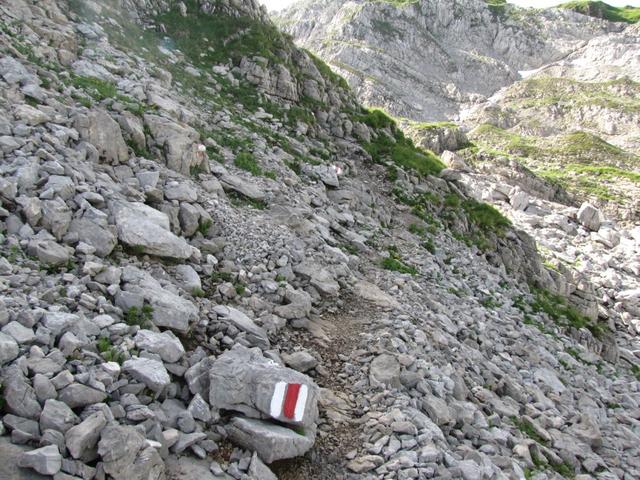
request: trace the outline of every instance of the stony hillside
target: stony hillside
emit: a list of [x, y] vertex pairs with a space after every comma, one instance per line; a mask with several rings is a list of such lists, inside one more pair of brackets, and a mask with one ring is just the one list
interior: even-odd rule
[[343, 75], [365, 104], [384, 108], [393, 115], [421, 122], [451, 119], [458, 114], [461, 103], [481, 101], [519, 78], [519, 71], [535, 69], [564, 57], [588, 40], [611, 30], [620, 30], [622, 26], [565, 10], [543, 10], [523, 9], [510, 5], [490, 5], [483, 0], [445, 0], [406, 2], [391, 2], [320, 0], [304, 0], [279, 13], [276, 19], [279, 26], [293, 35], [297, 43], [313, 51]]
[[[479, 191], [501, 191], [513, 207], [534, 201], [506, 183], [484, 187], [485, 178], [466, 171], [463, 159], [448, 152], [441, 158], [416, 146], [383, 111], [363, 109], [343, 78], [277, 30], [254, 0], [7, 1], [0, 6], [0, 479], [147, 480], [406, 478], [631, 478], [639, 476], [640, 351], [638, 343], [640, 229], [621, 230], [603, 221], [592, 206], [559, 211], [545, 228], [551, 242], [577, 250], [559, 230], [586, 246], [585, 269], [542, 262], [533, 239], [481, 198]], [[586, 24], [585, 39], [610, 26], [566, 12], [567, 17]], [[590, 281], [593, 269], [601, 272], [600, 283]], [[601, 244], [616, 243], [603, 256]]]

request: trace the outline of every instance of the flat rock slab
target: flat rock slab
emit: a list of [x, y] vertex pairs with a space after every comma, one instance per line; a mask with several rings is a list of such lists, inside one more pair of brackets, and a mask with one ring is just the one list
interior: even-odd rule
[[315, 439], [315, 431], [305, 431], [305, 435], [290, 429], [267, 421], [238, 417], [234, 417], [227, 427], [230, 438], [243, 447], [256, 452], [264, 462], [271, 463], [277, 460], [293, 458], [303, 455], [313, 446]]
[[5, 437], [0, 437], [0, 479], [5, 480], [49, 480], [51, 477], [41, 475], [29, 469], [24, 469], [17, 466], [17, 459], [25, 452], [32, 450], [28, 447], [15, 445], [10, 443], [9, 438]]
[[[114, 216], [119, 240], [123, 243], [132, 247], [140, 249], [142, 253], [166, 258], [187, 259], [192, 255], [193, 249], [184, 239], [175, 235], [165, 227], [168, 223], [168, 219], [160, 225], [153, 219], [159, 215], [165, 215], [160, 212], [153, 213], [151, 208], [141, 204], [129, 204], [122, 202], [113, 202], [110, 207]], [[145, 206], [147, 211], [143, 211]]]

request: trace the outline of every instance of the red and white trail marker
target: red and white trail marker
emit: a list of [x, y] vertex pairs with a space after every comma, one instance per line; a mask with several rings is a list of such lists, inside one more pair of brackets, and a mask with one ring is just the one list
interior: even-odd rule
[[272, 417], [277, 418], [282, 417], [297, 422], [301, 422], [304, 416], [308, 393], [308, 389], [307, 385], [282, 382], [278, 382], [275, 386], [270, 407], [270, 413]]

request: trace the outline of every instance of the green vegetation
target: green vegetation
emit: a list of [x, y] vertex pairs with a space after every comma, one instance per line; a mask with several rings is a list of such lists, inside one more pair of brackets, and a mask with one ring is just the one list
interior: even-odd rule
[[547, 445], [547, 441], [541, 436], [537, 432], [533, 426], [527, 420], [522, 418], [512, 417], [512, 420], [514, 424], [523, 434], [542, 445]]
[[362, 122], [375, 129], [380, 130], [375, 138], [370, 143], [366, 143], [362, 146], [371, 156], [374, 162], [381, 163], [390, 160], [396, 165], [412, 170], [420, 175], [437, 175], [444, 167], [438, 156], [428, 150], [416, 147], [411, 140], [405, 137], [403, 132], [399, 129], [395, 120], [380, 109], [370, 109], [365, 113], [355, 116], [353, 120]]
[[262, 175], [262, 170], [258, 163], [253, 154], [245, 152], [240, 152], [236, 157], [234, 161], [234, 165], [239, 168], [248, 172], [255, 176], [259, 176]]
[[579, 312], [572, 306], [568, 304], [566, 299], [543, 289], [533, 288], [534, 300], [531, 305], [534, 312], [547, 314], [550, 318], [560, 326], [576, 328], [576, 329], [585, 328], [589, 330], [597, 338], [602, 338], [604, 331], [603, 327], [596, 323], [591, 322], [590, 320]]
[[224, 282], [231, 282], [233, 279], [233, 274], [232, 274], [228, 272], [221, 271], [217, 271], [219, 272], [213, 272], [211, 275], [211, 280], [214, 284], [218, 284]]
[[551, 105], [556, 105], [566, 108], [572, 108], [586, 106], [597, 106], [632, 113], [640, 111], [640, 83], [625, 77], [610, 81], [602, 82], [583, 82], [567, 78], [547, 77], [535, 77], [518, 83], [507, 96], [508, 106], [516, 108], [526, 108], [545, 107]]
[[125, 323], [131, 326], [137, 326], [144, 327], [148, 325], [152, 322], [153, 309], [151, 305], [146, 304], [139, 308], [134, 306], [129, 308], [129, 310], [127, 311], [124, 319]]
[[633, 365], [631, 369], [632, 372], [638, 381], [640, 381], [640, 365]]
[[511, 227], [511, 222], [505, 217], [495, 208], [490, 205], [471, 199], [463, 201], [462, 206], [468, 217], [473, 223], [477, 227], [482, 231], [486, 233], [494, 233], [500, 236], [504, 235], [506, 229]]
[[603, 200], [623, 203], [626, 199], [624, 192], [619, 189], [620, 182], [640, 184], [640, 173], [636, 170], [640, 164], [640, 158], [608, 143], [595, 135], [582, 131], [546, 138], [524, 136], [485, 123], [472, 132], [477, 143], [485, 153], [494, 156], [504, 156], [515, 160], [529, 167], [537, 174], [551, 183], [584, 196], [593, 196]]
[[125, 353], [119, 350], [113, 346], [110, 339], [106, 337], [101, 337], [96, 344], [98, 350], [101, 354], [103, 358], [106, 362], [115, 362], [121, 364], [127, 359]]
[[206, 236], [210, 229], [213, 224], [212, 220], [206, 219], [208, 220], [200, 220], [198, 227], [198, 231], [204, 236]]
[[507, 2], [507, 0], [485, 0], [489, 8], [494, 15], [500, 15], [504, 14], [506, 8]]
[[200, 288], [194, 288], [191, 293], [194, 298], [204, 298], [206, 294], [204, 290]]
[[582, 14], [594, 17], [616, 22], [635, 23], [640, 21], [640, 7], [635, 7], [629, 6], [618, 8], [601, 1], [577, 0], [559, 5], [559, 8], [563, 8], [572, 10]]
[[391, 246], [388, 248], [389, 256], [384, 258], [382, 262], [382, 267], [387, 270], [394, 271], [401, 273], [413, 275], [417, 275], [418, 271], [415, 267], [408, 265], [402, 261], [400, 254], [396, 246]]

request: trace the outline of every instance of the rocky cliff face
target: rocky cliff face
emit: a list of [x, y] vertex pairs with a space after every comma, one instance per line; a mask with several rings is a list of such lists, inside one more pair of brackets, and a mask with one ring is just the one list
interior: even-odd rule
[[[15, 480], [33, 472], [57, 480], [182, 480], [304, 478], [521, 478], [535, 471], [566, 475], [589, 471], [612, 478], [638, 475], [637, 411], [640, 404], [635, 329], [640, 296], [627, 282], [636, 264], [620, 264], [628, 276], [610, 277], [609, 301], [599, 309], [593, 286], [577, 273], [542, 266], [533, 241], [492, 207], [477, 200], [477, 191], [464, 172], [444, 167], [436, 156], [415, 147], [387, 115], [362, 108], [345, 81], [278, 32], [254, 1], [11, 1], [0, 4], [0, 475]], [[587, 228], [608, 239], [594, 208], [559, 215], [558, 223], [588, 240]], [[632, 259], [640, 247], [637, 231], [621, 236], [612, 265], [627, 252]], [[522, 193], [508, 190], [510, 202], [524, 204]], [[442, 157], [457, 169], [465, 163], [448, 155]]]
[[492, 7], [482, 0], [445, 0], [412, 2], [400, 7], [387, 2], [347, 1], [299, 1], [280, 14], [276, 20], [279, 26], [291, 34], [298, 43], [319, 55], [344, 76], [365, 104], [384, 108], [394, 115], [420, 121], [449, 119], [457, 115], [461, 103], [481, 100], [519, 79], [519, 71], [535, 69], [566, 56], [587, 41], [610, 30], [621, 30], [621, 26], [568, 11], [520, 9], [514, 6]]

